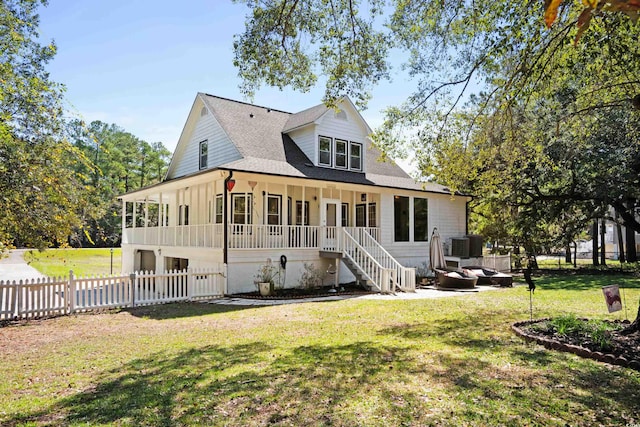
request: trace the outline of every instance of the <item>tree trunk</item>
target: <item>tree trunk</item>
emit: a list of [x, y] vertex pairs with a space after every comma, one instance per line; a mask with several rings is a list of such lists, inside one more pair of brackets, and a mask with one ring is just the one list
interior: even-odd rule
[[565, 263], [571, 264], [572, 260], [572, 256], [571, 247], [570, 243], [567, 243], [565, 249]]
[[636, 244], [635, 239], [635, 231], [629, 227], [625, 227], [626, 254], [627, 262], [632, 263], [637, 262]]
[[[618, 245], [619, 261], [624, 264], [626, 260], [625, 256], [624, 245], [624, 241], [622, 233], [622, 228], [619, 222], [616, 222], [616, 232], [618, 240]], [[617, 213], [616, 216], [617, 218]]]
[[606, 266], [606, 238], [605, 240], [606, 226], [605, 220], [604, 217], [601, 221], [600, 232], [600, 249], [601, 247], [600, 256], [600, 262], [602, 266]]
[[621, 331], [621, 334], [626, 335], [636, 332], [640, 330], [640, 304], [639, 302], [638, 312], [634, 321], [627, 327]]
[[592, 260], [593, 266], [597, 266], [599, 265], [598, 254], [598, 223], [597, 219], [594, 219], [592, 226], [592, 233], [591, 231], [592, 239]]

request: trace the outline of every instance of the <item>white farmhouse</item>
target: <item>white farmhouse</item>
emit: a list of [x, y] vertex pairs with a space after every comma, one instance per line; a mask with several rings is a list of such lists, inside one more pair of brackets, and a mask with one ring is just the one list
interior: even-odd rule
[[255, 290], [254, 276], [260, 265], [270, 259], [279, 266], [283, 259], [280, 279], [285, 287], [295, 287], [306, 263], [313, 263], [318, 270], [334, 272], [327, 280], [345, 283], [357, 280], [376, 290], [384, 292], [397, 289], [411, 290], [415, 285], [415, 267], [428, 261], [430, 232], [435, 226], [444, 240], [466, 234], [466, 196], [452, 197], [448, 189], [433, 183], [417, 183], [393, 162], [380, 162], [380, 153], [372, 147], [369, 138], [371, 130], [351, 101], [345, 97], [338, 104], [338, 109], [328, 108], [322, 104], [297, 113], [289, 113], [198, 92], [188, 116], [164, 182], [122, 195], [123, 211], [122, 267], [124, 272], [144, 270], [160, 271], [190, 267], [216, 267], [226, 271], [228, 294]]

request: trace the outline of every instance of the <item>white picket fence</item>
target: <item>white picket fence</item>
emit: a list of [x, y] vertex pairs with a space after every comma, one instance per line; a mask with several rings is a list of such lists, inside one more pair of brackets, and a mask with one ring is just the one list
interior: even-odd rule
[[68, 278], [50, 278], [14, 281], [0, 281], [0, 320], [40, 318], [100, 309], [158, 304], [181, 301], [189, 301], [222, 297], [226, 292], [226, 266], [219, 269], [190, 269], [179, 271], [167, 271], [162, 273], [146, 272], [136, 272], [128, 275], [77, 277], [71, 271]]

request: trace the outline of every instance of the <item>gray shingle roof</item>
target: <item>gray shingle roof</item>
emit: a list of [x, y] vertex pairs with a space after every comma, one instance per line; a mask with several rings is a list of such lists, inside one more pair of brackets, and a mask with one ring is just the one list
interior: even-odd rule
[[309, 124], [314, 122], [320, 118], [323, 114], [327, 112], [328, 108], [323, 103], [294, 114], [291, 114], [287, 122], [281, 132], [288, 132], [295, 129]]
[[447, 193], [447, 189], [439, 185], [430, 183], [425, 188], [422, 183], [417, 183], [403, 170], [392, 161], [379, 162], [380, 153], [375, 147], [367, 147], [366, 164], [366, 174], [313, 166], [311, 161], [288, 135], [285, 130], [299, 127], [317, 120], [327, 111], [327, 107], [322, 104], [294, 114], [201, 93], [201, 97], [243, 157], [244, 158], [219, 166], [222, 169], [261, 173], [367, 185], [372, 185]]

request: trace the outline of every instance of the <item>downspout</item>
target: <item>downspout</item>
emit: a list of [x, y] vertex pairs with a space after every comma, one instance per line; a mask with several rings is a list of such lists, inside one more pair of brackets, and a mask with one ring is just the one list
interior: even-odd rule
[[467, 200], [465, 203], [465, 235], [469, 235], [469, 208], [470, 200]]
[[233, 175], [233, 171], [229, 171], [229, 175], [224, 179], [223, 194], [224, 205], [223, 216], [223, 264], [228, 265], [228, 190], [227, 183], [232, 179]]

